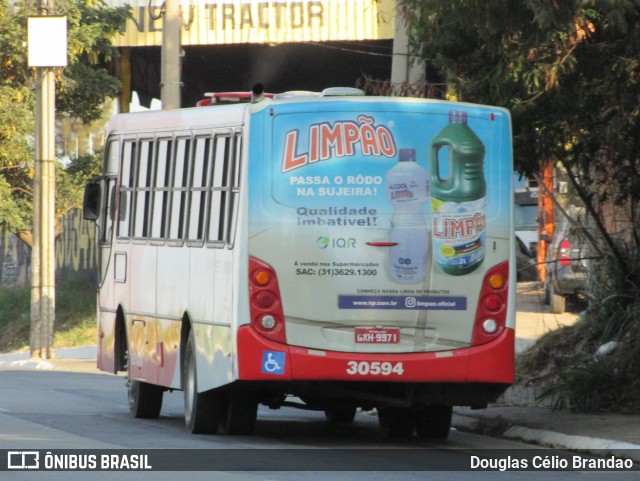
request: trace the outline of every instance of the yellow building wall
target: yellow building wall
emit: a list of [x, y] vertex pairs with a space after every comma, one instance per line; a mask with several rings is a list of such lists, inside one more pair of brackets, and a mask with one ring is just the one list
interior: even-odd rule
[[[212, 1], [189, 1], [181, 0], [182, 31], [181, 44], [185, 46], [194, 45], [214, 45], [247, 43], [272, 44], [296, 42], [311, 42], [390, 39], [394, 37], [396, 0], [299, 0], [277, 1], [234, 0]], [[161, 2], [156, 2], [158, 6], [146, 0], [135, 0], [127, 2], [120, 0], [107, 0], [108, 5], [119, 6], [129, 2], [132, 9], [133, 19], [128, 20], [125, 34], [114, 40], [114, 45], [120, 47], [160, 46], [162, 41], [163, 12], [160, 7]]]

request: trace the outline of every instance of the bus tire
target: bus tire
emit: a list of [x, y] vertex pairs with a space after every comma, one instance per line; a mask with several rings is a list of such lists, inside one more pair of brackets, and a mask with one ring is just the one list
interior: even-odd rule
[[239, 391], [230, 391], [226, 393], [224, 406], [219, 424], [221, 433], [234, 435], [251, 434], [254, 430], [257, 417], [257, 413], [258, 403], [250, 394]]
[[216, 434], [218, 429], [222, 404], [221, 394], [215, 391], [209, 391], [198, 393], [195, 356], [195, 342], [193, 332], [191, 330], [186, 346], [183, 368], [183, 381], [185, 425], [188, 431], [193, 434]]
[[336, 424], [347, 424], [352, 423], [355, 417], [356, 413], [356, 408], [347, 406], [348, 407], [343, 407], [329, 408], [324, 410], [326, 418], [329, 423]]
[[452, 413], [452, 406], [440, 405], [428, 406], [417, 411], [416, 420], [416, 432], [419, 437], [424, 438], [446, 439], [448, 437], [451, 425]]
[[564, 296], [557, 294], [553, 285], [551, 281], [550, 286], [549, 294], [551, 309], [552, 314], [563, 314], [566, 309], [566, 300]]
[[134, 418], [154, 419], [159, 417], [162, 405], [164, 388], [141, 381], [128, 381], [128, 392], [129, 410]]
[[383, 433], [387, 437], [394, 438], [407, 437], [411, 436], [415, 427], [414, 422], [414, 412], [411, 408], [390, 406], [390, 407], [378, 408], [378, 420]]

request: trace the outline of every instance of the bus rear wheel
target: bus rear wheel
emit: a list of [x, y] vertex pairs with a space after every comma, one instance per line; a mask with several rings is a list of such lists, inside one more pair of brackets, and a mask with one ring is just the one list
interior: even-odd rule
[[220, 419], [219, 427], [222, 434], [251, 434], [254, 429], [257, 417], [258, 402], [249, 394], [241, 391], [230, 391], [224, 394], [224, 405]]
[[185, 424], [188, 431], [193, 434], [216, 434], [217, 432], [223, 406], [223, 402], [222, 395], [215, 391], [209, 391], [198, 393], [197, 382], [195, 356], [195, 344], [193, 333], [191, 331], [186, 347], [183, 369], [184, 406]]
[[326, 418], [329, 423], [336, 424], [348, 424], [353, 422], [356, 414], [356, 407], [348, 406], [339, 406], [341, 407], [328, 408], [324, 410]]
[[447, 438], [451, 427], [452, 411], [452, 406], [440, 405], [428, 406], [417, 411], [416, 420], [416, 431], [418, 436], [422, 438], [428, 438], [443, 439]]
[[127, 371], [126, 384], [128, 395], [128, 399], [129, 411], [134, 418], [154, 419], [159, 417], [162, 405], [163, 399], [164, 388], [141, 381], [131, 379], [129, 356], [129, 352], [127, 349], [124, 356], [125, 362], [123, 368]]
[[388, 406], [390, 407], [378, 408], [378, 418], [380, 426], [384, 435], [393, 438], [408, 437], [412, 435], [415, 426], [414, 419], [414, 412], [412, 408], [402, 407]]
[[163, 388], [158, 386], [139, 381], [135, 381], [128, 380], [128, 399], [130, 411], [133, 417], [151, 419], [158, 418], [160, 413], [163, 399]]

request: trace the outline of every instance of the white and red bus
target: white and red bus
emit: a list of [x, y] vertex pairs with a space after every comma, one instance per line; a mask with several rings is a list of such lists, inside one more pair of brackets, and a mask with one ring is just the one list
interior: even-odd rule
[[193, 433], [250, 433], [254, 428], [259, 403], [274, 408], [293, 405], [325, 411], [329, 422], [352, 422], [357, 409], [377, 411], [381, 427], [390, 434], [445, 438], [450, 428], [452, 406], [486, 407], [513, 382], [515, 294], [511, 131], [508, 111], [494, 107], [429, 100], [370, 97], [355, 89], [332, 88], [319, 93], [295, 92], [263, 97], [254, 102], [118, 115], [109, 122], [103, 175], [86, 188], [85, 217], [96, 221], [99, 242], [98, 367], [107, 372], [127, 371], [130, 410], [134, 417], [159, 417], [165, 390], [184, 390], [186, 428]]

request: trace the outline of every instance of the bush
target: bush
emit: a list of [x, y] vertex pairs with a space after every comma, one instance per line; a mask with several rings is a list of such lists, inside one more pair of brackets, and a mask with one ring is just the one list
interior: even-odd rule
[[[62, 280], [56, 287], [56, 317], [54, 329], [54, 347], [71, 347], [81, 345], [96, 344], [96, 291], [92, 283], [77, 279]], [[9, 287], [0, 289], [0, 353], [28, 347], [30, 338], [30, 297], [31, 287]]]
[[[541, 399], [549, 401], [554, 408], [578, 411], [613, 410], [623, 412], [640, 412], [640, 314], [640, 267], [624, 274], [616, 261], [606, 256], [596, 264], [592, 277], [592, 291], [589, 306], [579, 322], [571, 326], [548, 333], [519, 358], [517, 367], [519, 382], [540, 387]], [[624, 246], [626, 257], [638, 267], [634, 249]], [[613, 348], [607, 353], [598, 353], [598, 349], [608, 343]]]

